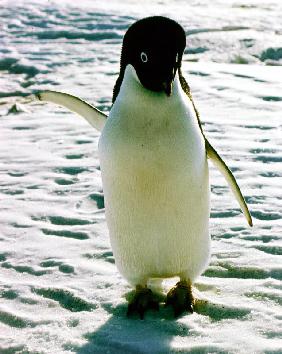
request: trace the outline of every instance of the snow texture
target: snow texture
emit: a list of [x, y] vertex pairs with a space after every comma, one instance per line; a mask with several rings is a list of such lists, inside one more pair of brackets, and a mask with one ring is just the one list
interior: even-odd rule
[[[282, 6], [280, 0], [224, 0], [122, 1], [59, 1], [14, 1], [0, 2], [0, 303], [0, 353], [278, 353], [282, 353], [282, 267], [281, 263], [282, 247], [281, 235], [282, 227], [282, 143], [281, 120], [282, 98]], [[122, 37], [129, 25], [140, 18], [155, 14], [169, 16], [182, 24], [187, 34], [187, 47], [183, 61], [183, 73], [191, 86], [207, 137], [231, 168], [249, 205], [255, 226], [249, 228], [222, 176], [211, 165], [211, 216], [212, 258], [208, 268], [195, 284], [196, 296], [202, 299], [194, 313], [174, 319], [171, 308], [161, 307], [159, 312], [148, 311], [144, 320], [126, 318], [127, 299], [131, 294], [131, 288], [117, 271], [109, 242], [107, 227], [105, 222], [103, 194], [97, 152], [99, 133], [77, 116], [55, 105], [39, 103], [27, 103], [25, 96], [46, 89], [61, 90], [81, 97], [107, 113], [110, 109], [112, 89], [118, 73]], [[165, 291], [176, 281], [167, 280]]]

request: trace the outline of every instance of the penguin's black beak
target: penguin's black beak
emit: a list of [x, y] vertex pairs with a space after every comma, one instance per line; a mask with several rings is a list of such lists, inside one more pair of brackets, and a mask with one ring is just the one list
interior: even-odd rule
[[155, 65], [150, 67], [150, 70], [146, 71], [137, 70], [136, 72], [139, 79], [142, 85], [146, 88], [152, 91], [159, 92], [164, 92], [166, 95], [168, 97], [172, 95], [174, 78], [176, 73], [175, 69], [170, 67], [160, 68]]
[[177, 71], [177, 67], [173, 67], [172, 69], [167, 70], [167, 74], [168, 73], [165, 77], [166, 77], [164, 81], [162, 83], [162, 88], [164, 92], [165, 92], [168, 97], [171, 96], [173, 87], [173, 82]]
[[173, 80], [167, 80], [169, 81], [164, 81], [162, 84], [163, 89], [166, 94], [168, 97], [171, 96], [172, 92]]

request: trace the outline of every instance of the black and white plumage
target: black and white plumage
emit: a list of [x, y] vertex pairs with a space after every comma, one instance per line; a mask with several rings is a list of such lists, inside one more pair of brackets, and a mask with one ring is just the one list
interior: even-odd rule
[[146, 288], [149, 279], [179, 276], [180, 282], [168, 294], [168, 303], [173, 305], [175, 314], [192, 309], [193, 305], [191, 286], [208, 264], [210, 255], [209, 215], [210, 209], [210, 193], [207, 157], [211, 158], [227, 179], [250, 225], [252, 221], [246, 204], [234, 177], [221, 158], [207, 140], [202, 130], [198, 114], [194, 105], [189, 87], [181, 72], [181, 62], [186, 43], [185, 32], [179, 24], [168, 18], [156, 16], [139, 20], [129, 28], [124, 37], [121, 58], [120, 72], [113, 91], [113, 105], [107, 119], [102, 113], [86, 103], [70, 95], [48, 91], [37, 95], [38, 99], [51, 101], [65, 106], [84, 116], [90, 124], [102, 131], [99, 143], [99, 153], [105, 202], [106, 218], [116, 265], [123, 276], [137, 289], [135, 297], [129, 307], [130, 313], [136, 310], [143, 316], [144, 311], [154, 304], [151, 291]]

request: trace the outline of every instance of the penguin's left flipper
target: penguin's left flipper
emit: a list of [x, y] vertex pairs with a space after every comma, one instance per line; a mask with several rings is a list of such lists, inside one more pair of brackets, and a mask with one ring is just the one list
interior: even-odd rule
[[232, 173], [223, 160], [219, 155], [217, 152], [208, 141], [209, 140], [205, 139], [205, 143], [207, 155], [212, 161], [214, 165], [215, 165], [225, 178], [231, 189], [241, 208], [246, 218], [249, 225], [253, 226], [252, 218], [248, 209], [248, 207], [235, 178]]
[[56, 91], [46, 90], [48, 91], [43, 91], [31, 96], [36, 99], [41, 101], [45, 101], [52, 102], [61, 106], [65, 107], [70, 110], [76, 113], [85, 118], [88, 122], [92, 126], [99, 131], [102, 131], [106, 121], [107, 117], [104, 113], [97, 109], [93, 106], [77, 97], [66, 93]]

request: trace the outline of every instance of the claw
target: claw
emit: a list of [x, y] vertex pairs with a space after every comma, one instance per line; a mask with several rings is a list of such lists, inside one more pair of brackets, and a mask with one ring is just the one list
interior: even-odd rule
[[184, 311], [189, 311], [187, 312], [193, 313], [194, 311], [193, 307], [195, 302], [192, 293], [192, 289], [191, 285], [187, 282], [183, 281], [180, 281], [168, 292], [166, 302], [166, 306], [171, 305], [172, 305], [174, 312], [174, 316], [177, 317], [181, 315]]
[[151, 290], [145, 287], [138, 286], [137, 285], [135, 294], [132, 300], [128, 305], [127, 316], [129, 316], [136, 312], [140, 315], [140, 319], [144, 319], [144, 314], [146, 310], [150, 309], [159, 310], [159, 305], [157, 301], [153, 299], [153, 294]]

